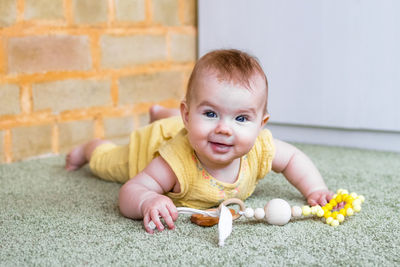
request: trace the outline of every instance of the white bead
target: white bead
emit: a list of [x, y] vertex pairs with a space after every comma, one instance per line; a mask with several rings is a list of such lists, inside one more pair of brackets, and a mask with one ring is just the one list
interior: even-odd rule
[[254, 212], [254, 217], [259, 220], [263, 219], [265, 217], [265, 213], [264, 209], [260, 208], [256, 208]]
[[289, 222], [290, 219], [292, 214], [290, 205], [284, 200], [282, 199], [273, 199], [267, 203], [264, 208], [265, 210], [265, 216], [268, 223], [274, 225], [283, 225]]
[[291, 213], [294, 218], [296, 218], [301, 217], [302, 213], [302, 211], [301, 207], [297, 206], [293, 206], [291, 209]]
[[253, 217], [255, 213], [253, 209], [251, 208], [246, 208], [244, 212], [244, 216], [247, 218], [251, 218]]

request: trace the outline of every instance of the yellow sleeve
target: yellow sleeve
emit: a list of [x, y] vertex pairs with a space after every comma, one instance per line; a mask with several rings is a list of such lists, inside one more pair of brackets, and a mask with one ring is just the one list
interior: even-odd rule
[[165, 194], [173, 199], [181, 199], [185, 197], [185, 195], [189, 193], [192, 184], [193, 178], [196, 172], [193, 168], [196, 168], [192, 158], [193, 151], [186, 137], [187, 133], [186, 129], [182, 129], [174, 138], [170, 140], [160, 147], [159, 152], [160, 156], [166, 161], [174, 172], [180, 184], [180, 193], [174, 193], [170, 192]]
[[265, 129], [263, 130], [262, 130], [256, 141], [255, 147], [255, 151], [258, 163], [257, 181], [258, 180], [263, 178], [267, 175], [266, 174], [270, 172], [272, 168], [272, 162], [275, 155], [275, 146], [274, 144], [272, 135], [270, 131], [266, 129]]

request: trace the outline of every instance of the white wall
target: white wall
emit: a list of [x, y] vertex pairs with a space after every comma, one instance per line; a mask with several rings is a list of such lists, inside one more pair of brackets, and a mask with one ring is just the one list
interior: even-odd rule
[[400, 151], [400, 1], [395, 0], [252, 0], [199, 0], [199, 54], [202, 55], [208, 51], [217, 48], [237, 48], [245, 50], [259, 58], [269, 79], [270, 91], [269, 110], [271, 114], [271, 128], [279, 138], [296, 141]]

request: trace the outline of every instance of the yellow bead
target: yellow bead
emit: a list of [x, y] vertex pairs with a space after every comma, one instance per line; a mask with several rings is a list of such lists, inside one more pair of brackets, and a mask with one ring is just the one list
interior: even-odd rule
[[340, 213], [336, 211], [332, 213], [332, 217], [335, 219], [336, 219], [338, 214]]
[[336, 198], [338, 195], [339, 194], [335, 194], [331, 197], [334, 199], [336, 199]]
[[362, 203], [364, 203], [365, 199], [365, 197], [361, 195], [360, 194], [357, 198], [361, 200]]
[[353, 204], [351, 203], [355, 200], [354, 199], [353, 197], [349, 195], [349, 197], [348, 195], [345, 199], [345, 202], [349, 204]]
[[345, 204], [344, 209], [346, 209], [347, 211], [347, 209], [352, 207], [352, 205], [350, 204]]
[[325, 207], [326, 207], [328, 211], [332, 210], [333, 206], [332, 205], [328, 203], [328, 204], [325, 205]]
[[325, 212], [330, 211], [324, 206], [322, 207], [320, 208]]
[[337, 203], [341, 203], [343, 200], [342, 199], [342, 195], [337, 195], [339, 196], [335, 197], [335, 199]]
[[326, 218], [330, 217], [332, 213], [330, 211], [326, 211], [328, 212], [325, 212], [323, 216]]
[[355, 205], [354, 207], [353, 205], [353, 209], [356, 213], [357, 212], [361, 211], [361, 206], [359, 205]]
[[349, 195], [352, 196], [354, 198], [358, 197], [356, 196], [358, 195], [354, 192], [353, 192]]
[[342, 194], [342, 201], [346, 201], [344, 200], [350, 195], [346, 194]]
[[347, 209], [343, 208], [339, 211], [339, 215], [340, 214], [344, 216], [346, 216], [346, 210]]
[[330, 224], [331, 226], [336, 227], [339, 225], [339, 221], [337, 220], [333, 220]]
[[310, 215], [311, 211], [311, 208], [308, 206], [303, 206], [302, 209], [302, 213], [305, 217], [306, 216]]
[[355, 199], [352, 203], [353, 206], [360, 206], [362, 202], [361, 201], [361, 200], [357, 198], [358, 199]]
[[346, 211], [346, 213], [348, 216], [352, 216], [354, 214], [354, 210], [352, 208], [348, 208]]
[[326, 219], [326, 223], [329, 224], [331, 224], [334, 219], [331, 217], [327, 217]]
[[323, 217], [325, 212], [321, 209], [317, 211], [317, 216], [319, 217]]
[[343, 215], [339, 213], [336, 218], [340, 223], [343, 222], [345, 218], [344, 215]]
[[334, 207], [338, 204], [335, 199], [331, 199], [329, 202], [330, 206], [331, 204], [333, 208]]

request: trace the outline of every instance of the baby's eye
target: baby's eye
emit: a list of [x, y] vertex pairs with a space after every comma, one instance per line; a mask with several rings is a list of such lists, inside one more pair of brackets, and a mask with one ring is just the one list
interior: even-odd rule
[[207, 111], [203, 113], [206, 117], [211, 118], [216, 118], [217, 116], [215, 112], [211, 111]]
[[244, 122], [248, 121], [248, 118], [246, 116], [242, 115], [241, 115], [237, 117], [236, 116], [236, 121], [240, 122]]

